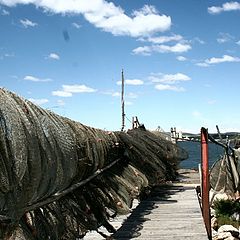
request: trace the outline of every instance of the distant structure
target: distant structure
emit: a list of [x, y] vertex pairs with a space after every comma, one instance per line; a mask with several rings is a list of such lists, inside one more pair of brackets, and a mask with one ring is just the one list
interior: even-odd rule
[[163, 138], [169, 141], [171, 141], [171, 136], [169, 132], [165, 132], [159, 125], [156, 130], [154, 132], [158, 134], [156, 135], [159, 135]]
[[171, 127], [171, 140], [173, 143], [177, 143], [177, 139], [178, 137], [177, 136], [176, 127]]
[[176, 127], [172, 127], [170, 131], [171, 133], [171, 140], [173, 143], [177, 143], [177, 141], [182, 141], [190, 139], [186, 136], [182, 134], [184, 133], [182, 131], [178, 131], [177, 133]]

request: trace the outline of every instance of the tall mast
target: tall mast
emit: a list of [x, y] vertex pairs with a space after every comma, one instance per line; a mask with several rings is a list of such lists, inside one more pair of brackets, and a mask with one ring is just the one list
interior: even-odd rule
[[122, 70], [122, 91], [121, 98], [122, 112], [122, 126], [121, 131], [123, 131], [125, 126], [125, 118], [124, 103], [124, 77], [123, 68]]

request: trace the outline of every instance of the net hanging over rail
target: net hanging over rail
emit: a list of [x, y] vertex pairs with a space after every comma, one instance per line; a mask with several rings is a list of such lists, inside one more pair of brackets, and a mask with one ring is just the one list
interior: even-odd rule
[[165, 181], [174, 179], [176, 175], [176, 168], [180, 160], [187, 159], [187, 153], [178, 146], [144, 129], [139, 128], [123, 132], [110, 132], [89, 127], [43, 109], [5, 89], [0, 89], [0, 239], [48, 239], [52, 240], [63, 239], [74, 239], [83, 237], [90, 230], [96, 230], [103, 225], [110, 233], [115, 231], [108, 220], [118, 214], [124, 214], [128, 213], [134, 198], [138, 198], [146, 189]]

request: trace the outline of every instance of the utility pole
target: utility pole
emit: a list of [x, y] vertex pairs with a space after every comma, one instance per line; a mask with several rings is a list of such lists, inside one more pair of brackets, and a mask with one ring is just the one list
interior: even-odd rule
[[123, 68], [122, 70], [122, 85], [121, 100], [122, 114], [122, 126], [121, 131], [123, 131], [125, 126], [125, 118], [124, 103], [124, 77]]

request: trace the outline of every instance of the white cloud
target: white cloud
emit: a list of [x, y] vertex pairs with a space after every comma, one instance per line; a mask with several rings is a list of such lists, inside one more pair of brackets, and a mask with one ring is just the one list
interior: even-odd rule
[[60, 56], [58, 54], [54, 53], [50, 53], [48, 56], [49, 59], [59, 60], [60, 58]]
[[34, 103], [34, 104], [41, 105], [48, 103], [50, 101], [47, 99], [37, 99], [29, 98], [28, 100]]
[[223, 55], [222, 57], [218, 58], [214, 57], [206, 60], [204, 61], [208, 64], [215, 64], [227, 62], [240, 62], [240, 58], [231, 56], [229, 55]]
[[212, 105], [216, 103], [217, 101], [212, 99], [210, 101], [209, 99], [207, 103], [210, 105]]
[[73, 93], [90, 93], [95, 92], [98, 90], [85, 86], [87, 85], [81, 85], [76, 84], [72, 85], [62, 85], [62, 90], [53, 91], [52, 94], [52, 95], [56, 96], [65, 97], [72, 97]]
[[196, 118], [198, 118], [202, 116], [202, 115], [199, 111], [195, 110], [192, 112], [192, 115]]
[[200, 62], [195, 64], [196, 66], [205, 67], [210, 67], [208, 66], [210, 65], [205, 62]]
[[133, 99], [135, 99], [139, 96], [135, 93], [130, 92], [130, 93], [127, 94], [127, 97]]
[[179, 53], [186, 52], [191, 49], [191, 46], [188, 44], [177, 43], [177, 44], [172, 46], [164, 45], [157, 45], [154, 47], [156, 52], [166, 53], [170, 52], [175, 53]]
[[75, 84], [73, 85], [62, 85], [63, 91], [73, 93], [87, 93], [96, 92], [96, 90], [92, 88], [85, 86], [87, 85], [81, 85]]
[[120, 92], [113, 92], [111, 95], [114, 97], [120, 97], [121, 96]]
[[232, 2], [227, 2], [223, 4], [221, 5], [223, 6], [213, 6], [208, 8], [208, 12], [211, 14], [218, 14], [225, 11], [229, 11], [240, 10], [240, 3], [235, 1], [236, 2], [230, 1]]
[[23, 26], [24, 28], [33, 27], [37, 26], [38, 24], [33, 22], [28, 19], [23, 19], [25, 20], [21, 19], [20, 22]]
[[157, 84], [155, 87], [156, 89], [161, 91], [168, 90], [172, 91], [181, 92], [185, 91], [186, 90], [182, 87], [170, 85], [164, 84]]
[[133, 54], [139, 55], [143, 55], [148, 56], [146, 55], [151, 55], [152, 52], [167, 53], [181, 53], [189, 51], [191, 48], [192, 47], [188, 44], [182, 43], [178, 43], [174, 45], [164, 45], [164, 44], [148, 46], [139, 47], [132, 50]]
[[235, 38], [233, 36], [228, 33], [219, 33], [219, 38], [217, 38], [217, 42], [220, 43], [225, 43], [233, 40]]
[[121, 93], [116, 91], [110, 90], [111, 91], [106, 91], [102, 92], [102, 94], [107, 95], [111, 95], [113, 97], [120, 97], [121, 95]]
[[179, 61], [186, 61], [188, 59], [186, 57], [182, 56], [178, 56], [175, 58]]
[[133, 103], [129, 101], [126, 101], [124, 102], [126, 106], [134, 105], [133, 104]]
[[196, 37], [192, 40], [190, 41], [193, 42], [198, 42], [200, 44], [206, 44], [204, 43], [206, 42], [201, 39], [197, 37]]
[[6, 57], [14, 57], [15, 56], [12, 52], [11, 54], [7, 53], [3, 55]]
[[66, 103], [62, 100], [61, 99], [57, 100], [57, 105], [60, 106], [64, 106], [65, 104]]
[[14, 6], [17, 4], [33, 4], [37, 7], [43, 8], [46, 11], [56, 14], [82, 14], [86, 20], [92, 24], [96, 27], [101, 29], [114, 35], [122, 35], [134, 37], [148, 36], [155, 33], [159, 32], [163, 32], [171, 28], [171, 17], [158, 13], [154, 6], [146, 5], [141, 9], [134, 11], [131, 16], [126, 15], [124, 11], [121, 7], [117, 6], [112, 2], [109, 2], [105, 0], [78, 1], [74, 0], [60, 0], [56, 1], [52, 0], [41, 0], [43, 1], [35, 0], [0, 0], [0, 3], [9, 6]]
[[165, 83], [169, 84], [173, 84], [183, 81], [188, 81], [192, 79], [188, 76], [184, 74], [180, 73], [175, 73], [177, 74], [167, 74], [160, 76], [150, 76], [149, 79], [150, 80], [153, 82]]
[[228, 62], [240, 62], [240, 58], [239, 57], [235, 57], [228, 55], [222, 55], [224, 56], [217, 58], [218, 57], [214, 57], [207, 59], [203, 62], [196, 63], [197, 66], [204, 67], [208, 67], [212, 64], [216, 64]]
[[67, 92], [59, 90], [55, 91], [52, 91], [52, 95], [54, 96], [65, 97], [72, 97], [72, 93], [71, 92]]
[[180, 35], [175, 35], [175, 34], [171, 36], [167, 36], [151, 37], [147, 38], [146, 42], [147, 41], [155, 44], [161, 44], [173, 41], [179, 41], [183, 40], [183, 37]]
[[28, 75], [24, 77], [24, 80], [35, 82], [49, 82], [53, 80], [49, 78], [44, 79], [40, 79], [40, 78], [29, 75]]
[[[126, 85], [143, 85], [144, 83], [145, 82], [139, 79], [127, 79], [124, 81]], [[122, 83], [122, 81], [118, 81], [117, 84], [117, 85], [121, 85]]]
[[239, 45], [240, 45], [240, 40], [235, 43]]
[[8, 11], [4, 9], [2, 9], [1, 14], [1, 15], [6, 16], [10, 14], [9, 11]]
[[81, 25], [75, 22], [74, 23], [73, 21], [72, 26], [78, 29], [81, 28]]
[[146, 56], [150, 56], [152, 51], [153, 51], [151, 46], [144, 46], [142, 47], [138, 47], [132, 50], [133, 54]]

